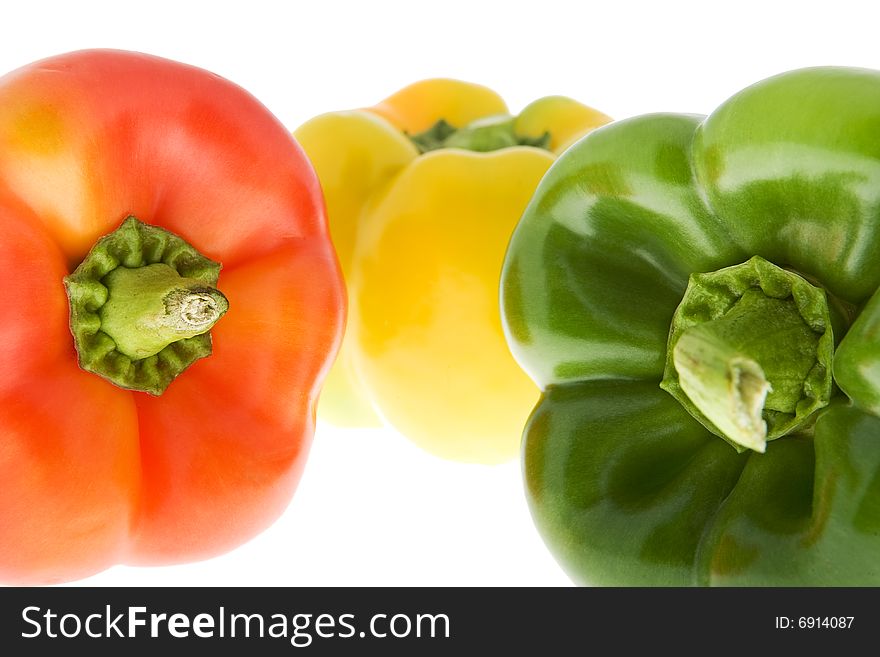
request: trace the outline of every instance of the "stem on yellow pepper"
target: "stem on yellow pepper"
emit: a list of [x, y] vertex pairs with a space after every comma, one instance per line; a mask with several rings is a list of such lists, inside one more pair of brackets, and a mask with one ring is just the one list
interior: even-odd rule
[[536, 137], [517, 134], [514, 129], [516, 118], [506, 115], [499, 115], [480, 119], [458, 129], [443, 119], [438, 120], [431, 128], [415, 135], [409, 135], [411, 139], [421, 153], [447, 148], [456, 148], [478, 152], [488, 152], [516, 146], [528, 146], [549, 150], [550, 133], [546, 132]]

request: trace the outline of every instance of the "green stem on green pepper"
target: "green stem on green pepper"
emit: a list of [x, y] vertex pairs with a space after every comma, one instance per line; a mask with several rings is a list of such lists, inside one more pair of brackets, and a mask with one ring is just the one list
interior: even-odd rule
[[833, 337], [826, 293], [795, 274], [756, 257], [746, 263], [714, 272], [694, 275], [673, 320], [668, 349], [666, 371], [661, 386], [675, 396], [694, 417], [737, 448], [765, 452], [766, 441], [787, 434], [806, 425], [815, 411], [827, 405], [832, 391], [831, 362], [833, 354]]

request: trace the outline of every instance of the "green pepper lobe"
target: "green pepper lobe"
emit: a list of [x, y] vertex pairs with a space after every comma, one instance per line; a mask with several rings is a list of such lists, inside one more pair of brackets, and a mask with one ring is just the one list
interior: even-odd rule
[[544, 177], [512, 238], [505, 261], [501, 285], [504, 327], [513, 355], [544, 391], [523, 433], [524, 477], [532, 515], [548, 546], [577, 583], [619, 585], [880, 585], [880, 340], [880, 90], [880, 71], [820, 67], [797, 71], [763, 81], [735, 95], [708, 117], [656, 113], [617, 122], [592, 132], [564, 153]]
[[207, 259], [181, 238], [163, 229], [145, 224], [129, 216], [116, 230], [100, 239], [79, 266], [64, 281], [70, 307], [70, 325], [81, 368], [106, 378], [120, 387], [160, 395], [174, 379], [195, 361], [212, 353], [209, 331], [228, 309], [227, 298], [213, 287], [219, 277], [220, 264]]

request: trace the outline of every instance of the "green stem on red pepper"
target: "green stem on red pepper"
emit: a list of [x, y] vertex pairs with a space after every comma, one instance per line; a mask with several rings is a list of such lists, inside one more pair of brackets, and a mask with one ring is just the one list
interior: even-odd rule
[[156, 395], [161, 394], [173, 380], [196, 360], [210, 355], [212, 349], [209, 331], [228, 309], [227, 297], [214, 288], [221, 265], [203, 256], [183, 239], [163, 229], [145, 224], [129, 216], [118, 229], [101, 238], [74, 272], [64, 279], [70, 306], [70, 324], [81, 367], [105, 378], [122, 388], [144, 391]]

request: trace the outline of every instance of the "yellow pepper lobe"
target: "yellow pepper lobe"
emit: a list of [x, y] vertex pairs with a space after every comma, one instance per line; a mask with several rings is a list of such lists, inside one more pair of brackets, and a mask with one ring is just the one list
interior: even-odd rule
[[536, 137], [546, 133], [550, 135], [549, 149], [558, 154], [587, 133], [612, 121], [612, 119], [603, 113], [568, 97], [560, 96], [548, 96], [534, 101], [524, 108], [516, 118], [514, 128], [517, 134]]
[[[294, 135], [309, 156], [320, 180], [326, 201], [331, 236], [345, 279], [351, 282], [354, 251], [362, 221], [363, 209], [372, 197], [419, 155], [416, 148], [408, 138], [380, 117], [365, 111], [356, 110], [326, 114], [313, 118], [295, 131]], [[381, 422], [365, 395], [352, 364], [351, 339], [346, 338], [325, 381], [321, 396], [320, 410], [321, 418], [342, 427], [379, 426]], [[348, 323], [346, 336], [357, 328]], [[355, 301], [350, 296], [350, 307]]]
[[440, 119], [458, 127], [466, 125], [480, 118], [508, 113], [508, 109], [502, 98], [493, 91], [483, 86], [457, 80], [440, 78], [419, 81], [400, 90], [368, 110], [388, 121], [400, 131], [410, 134], [420, 133], [428, 129]]
[[401, 174], [396, 183], [368, 214], [354, 264], [353, 312], [356, 367], [371, 398], [390, 424], [428, 451], [449, 459], [489, 463], [506, 461], [517, 454], [523, 425], [538, 395], [537, 388], [512, 359], [504, 339], [498, 303], [499, 273], [509, 238], [536, 185], [553, 160], [551, 154], [534, 148], [516, 148], [484, 154], [461, 151], [437, 151], [418, 159]]

